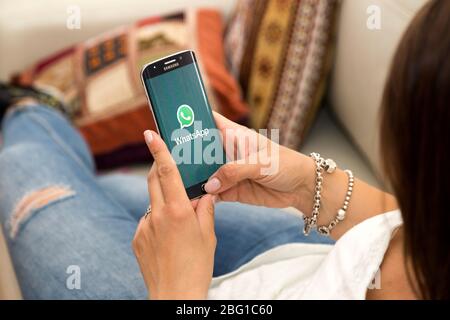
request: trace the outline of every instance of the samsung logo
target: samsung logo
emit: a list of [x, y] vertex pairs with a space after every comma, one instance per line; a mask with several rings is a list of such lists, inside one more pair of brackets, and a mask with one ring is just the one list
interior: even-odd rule
[[179, 66], [179, 63], [177, 62], [175, 63], [174, 63], [164, 67], [163, 70], [166, 71], [174, 68]]

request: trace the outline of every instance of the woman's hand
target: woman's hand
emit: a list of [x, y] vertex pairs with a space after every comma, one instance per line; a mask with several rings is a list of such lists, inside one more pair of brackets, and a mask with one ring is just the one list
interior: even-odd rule
[[[237, 157], [233, 152], [228, 152], [231, 145], [241, 153], [240, 160], [230, 162], [222, 166], [209, 180], [205, 187], [207, 192], [218, 196], [221, 200], [242, 202], [257, 205], [272, 207], [295, 207], [308, 216], [312, 210], [314, 194], [316, 165], [312, 159], [298, 152], [282, 147], [258, 134], [215, 113], [216, 123], [224, 138], [225, 148], [228, 156]], [[393, 196], [368, 185], [360, 180], [356, 179], [351, 201], [345, 219], [334, 228], [330, 236], [336, 240], [348, 230], [357, 224], [377, 214], [397, 209], [398, 206]], [[335, 218], [346, 196], [348, 184], [348, 177], [344, 171], [338, 169], [332, 174], [326, 174], [326, 180], [322, 191], [320, 215], [318, 219], [318, 225], [326, 225]], [[272, 169], [266, 170], [270, 160]], [[241, 143], [240, 149], [235, 147]], [[248, 136], [253, 138], [245, 141]]]
[[198, 200], [191, 202], [187, 196], [179, 172], [173, 159], [164, 142], [156, 133], [147, 130], [144, 134], [147, 145], [154, 159], [154, 163], [148, 176], [148, 187], [151, 200], [152, 211], [150, 215], [140, 220], [133, 242], [133, 248], [150, 295], [151, 299], [205, 299], [212, 278], [214, 255], [216, 244], [214, 229], [214, 197], [210, 195], [205, 196]]
[[[234, 201], [270, 207], [284, 207], [293, 206], [300, 210], [312, 207], [315, 172], [315, 164], [312, 159], [300, 153], [279, 145], [252, 130], [237, 124], [216, 113], [214, 113], [216, 123], [223, 136], [227, 156], [238, 160], [229, 162], [221, 167], [209, 180], [204, 189], [209, 193], [217, 195], [222, 201]], [[239, 156], [235, 151], [239, 151]]]

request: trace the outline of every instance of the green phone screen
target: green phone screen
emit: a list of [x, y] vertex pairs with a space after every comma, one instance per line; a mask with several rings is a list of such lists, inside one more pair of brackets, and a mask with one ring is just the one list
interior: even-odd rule
[[145, 82], [159, 130], [162, 137], [168, 146], [178, 166], [185, 188], [193, 186], [205, 181], [224, 163], [226, 158], [223, 149], [222, 141], [215, 124], [212, 113], [200, 75], [197, 64], [193, 62], [152, 78], [146, 78]]

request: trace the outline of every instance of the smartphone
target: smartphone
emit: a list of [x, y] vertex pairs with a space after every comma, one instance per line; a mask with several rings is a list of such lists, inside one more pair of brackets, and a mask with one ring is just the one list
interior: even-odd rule
[[190, 199], [198, 198], [204, 194], [204, 185], [212, 174], [222, 165], [226, 162], [226, 158], [221, 137], [216, 125], [200, 73], [196, 57], [193, 51], [187, 50], [160, 59], [147, 64], [142, 68], [141, 77], [158, 132], [170, 150], [179, 170], [187, 194]]

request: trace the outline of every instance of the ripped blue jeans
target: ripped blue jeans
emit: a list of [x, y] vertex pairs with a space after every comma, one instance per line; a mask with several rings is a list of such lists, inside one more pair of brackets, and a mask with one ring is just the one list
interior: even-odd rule
[[[17, 109], [6, 115], [2, 127], [3, 143], [0, 153], [0, 219], [24, 299], [143, 299], [147, 297], [147, 291], [131, 247], [131, 243], [138, 221], [147, 208], [149, 202], [145, 177], [120, 174], [98, 176], [90, 153], [83, 139], [62, 115], [44, 106], [31, 106]], [[300, 217], [279, 210], [232, 203], [219, 203], [216, 207], [216, 233], [218, 241], [215, 259], [214, 275], [220, 275], [232, 271], [262, 252], [279, 245], [294, 242], [332, 243], [315, 233], [306, 238], [301, 233], [302, 221]]]

